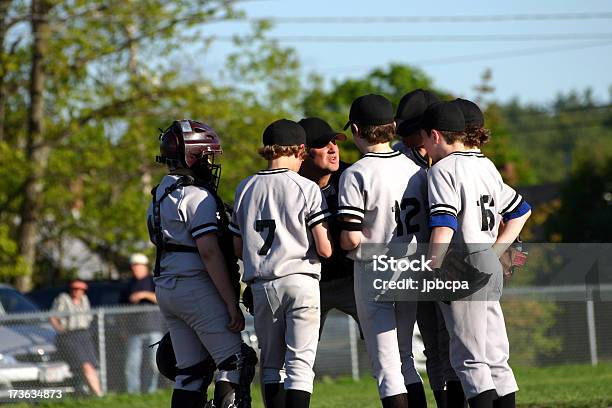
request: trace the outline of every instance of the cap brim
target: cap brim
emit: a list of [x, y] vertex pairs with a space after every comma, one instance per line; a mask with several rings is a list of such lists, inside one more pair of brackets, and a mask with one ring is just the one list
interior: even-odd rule
[[319, 138], [307, 146], [310, 148], [322, 148], [328, 145], [329, 142], [333, 140], [338, 140], [343, 141], [347, 140], [346, 134], [339, 132], [330, 132], [323, 135]]

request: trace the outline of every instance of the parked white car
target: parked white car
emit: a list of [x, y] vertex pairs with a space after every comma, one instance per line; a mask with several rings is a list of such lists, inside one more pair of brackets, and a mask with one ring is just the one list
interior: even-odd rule
[[39, 312], [38, 308], [23, 295], [9, 285], [0, 284], [0, 402], [8, 399], [10, 389], [38, 389], [47, 388], [62, 389], [66, 392], [71, 392], [71, 387], [64, 387], [64, 382], [72, 377], [68, 364], [55, 358], [55, 332], [49, 323], [34, 320], [6, 321], [1, 318], [16, 313], [26, 313]]

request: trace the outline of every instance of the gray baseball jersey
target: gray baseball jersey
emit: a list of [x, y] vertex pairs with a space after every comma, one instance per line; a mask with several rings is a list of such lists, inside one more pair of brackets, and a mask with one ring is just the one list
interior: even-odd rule
[[[385, 244], [417, 241], [422, 243], [427, 233], [427, 191], [426, 172], [401, 153], [397, 151], [382, 153], [368, 153], [346, 170], [340, 180], [340, 191], [338, 201], [338, 215], [354, 217], [361, 223], [363, 236], [360, 244]], [[357, 261], [371, 261], [367, 258], [360, 258], [358, 251], [354, 250], [348, 256]]]
[[[195, 239], [203, 235], [217, 230], [217, 207], [215, 199], [205, 188], [191, 185], [178, 188], [162, 201], [160, 207], [162, 230], [167, 243], [196, 247]], [[198, 253], [180, 252], [165, 252], [161, 260], [161, 275], [155, 278], [156, 285], [174, 286], [175, 277], [191, 277], [199, 275], [206, 269]], [[180, 176], [174, 175], [165, 175], [156, 191], [157, 199], [161, 197], [165, 189], [177, 181]], [[151, 240], [153, 241], [153, 208], [150, 204], [147, 213], [147, 223]]]
[[428, 158], [421, 155], [416, 148], [408, 147], [401, 141], [395, 143], [392, 147], [393, 149], [402, 153], [420, 167], [424, 169], [429, 169], [429, 162]]
[[288, 169], [262, 170], [241, 182], [235, 194], [234, 209], [230, 228], [233, 233], [242, 236], [243, 242], [244, 282], [250, 282], [257, 279], [269, 280], [297, 273], [309, 274], [319, 278], [321, 267], [312, 234], [310, 229], [331, 216], [324, 197], [318, 186], [313, 182]]
[[491, 244], [495, 242], [502, 217], [506, 220], [518, 217], [529, 211], [529, 206], [516, 191], [504, 183], [494, 164], [478, 150], [472, 150], [452, 153], [434, 164], [428, 173], [428, 181], [430, 212], [430, 227], [447, 226], [455, 230], [452, 243]]
[[373, 374], [377, 381], [380, 398], [406, 393], [406, 385], [423, 382], [414, 366], [412, 350], [412, 335], [416, 318], [416, 302], [399, 302], [393, 303], [377, 302], [368, 294], [371, 286], [362, 279], [363, 265], [372, 260], [359, 248], [369, 244], [388, 244], [418, 242], [427, 236], [427, 212], [426, 172], [399, 151], [380, 153], [367, 153], [343, 173], [339, 183], [338, 215], [349, 216], [361, 222], [362, 232], [361, 246], [348, 254], [355, 260], [355, 297], [358, 315], [364, 336]]
[[[484, 263], [491, 265], [500, 263], [492, 251], [488, 250], [496, 240], [501, 219], [508, 220], [519, 217], [531, 209], [518, 193], [504, 183], [494, 164], [477, 149], [453, 153], [438, 161], [428, 172], [431, 227], [449, 227], [456, 231], [451, 242], [466, 245], [472, 250], [481, 251], [472, 255], [491, 259]], [[512, 370], [508, 364], [509, 350], [502, 310], [498, 300], [474, 301], [453, 301], [450, 305], [439, 303], [450, 337], [449, 351], [451, 363], [460, 380], [467, 398], [472, 398], [485, 391], [494, 389], [500, 397], [518, 390]], [[468, 261], [473, 262], [471, 254]]]
[[[211, 356], [217, 365], [241, 350], [241, 337], [239, 333], [230, 332], [227, 328], [230, 319], [225, 304], [207, 273], [199, 253], [179, 252], [166, 252], [161, 261], [161, 275], [155, 278], [156, 294], [161, 313], [170, 331], [177, 361], [177, 367], [184, 368], [194, 365]], [[161, 202], [160, 207], [162, 230], [168, 243], [196, 247], [195, 240], [205, 234], [217, 231], [217, 207], [215, 199], [205, 188], [194, 186], [184, 186], [176, 189]], [[174, 388], [194, 391], [199, 390], [203, 383], [201, 379], [184, 384], [188, 375], [177, 375]], [[165, 189], [177, 181], [180, 176], [166, 175], [156, 190], [157, 200], [163, 194]], [[217, 381], [228, 381], [238, 384], [239, 376], [238, 371], [220, 371]], [[147, 217], [149, 230], [152, 239], [152, 206], [148, 207]]]

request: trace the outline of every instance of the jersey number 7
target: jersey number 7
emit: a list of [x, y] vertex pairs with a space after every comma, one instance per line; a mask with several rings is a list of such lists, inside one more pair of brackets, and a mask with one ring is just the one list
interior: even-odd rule
[[[410, 197], [408, 198], [403, 198], [400, 204], [397, 200], [392, 210], [395, 214], [395, 218], [397, 225], [397, 236], [404, 236], [404, 225], [406, 230], [406, 234], [412, 234], [419, 232], [420, 228], [419, 224], [410, 225], [410, 221], [419, 213], [420, 209], [420, 203], [416, 198]], [[400, 212], [405, 210], [409, 206], [413, 207], [408, 211], [407, 211], [404, 217], [403, 223], [402, 224], [401, 216]]]
[[262, 232], [266, 229], [269, 229], [263, 245], [258, 252], [259, 255], [267, 255], [271, 248], [275, 235], [275, 228], [276, 230], [275, 220], [271, 219], [264, 220], [256, 220], [255, 227], [256, 232]]

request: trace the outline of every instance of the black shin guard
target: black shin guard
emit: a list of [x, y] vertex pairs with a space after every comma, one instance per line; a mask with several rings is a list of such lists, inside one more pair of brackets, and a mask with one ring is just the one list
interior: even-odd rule
[[493, 408], [493, 400], [497, 397], [496, 390], [488, 390], [479, 394], [475, 397], [469, 399], [468, 402], [470, 408]]
[[460, 381], [447, 381], [446, 386], [446, 408], [463, 408], [467, 407], [467, 402], [463, 391], [462, 386]]
[[202, 392], [196, 391], [191, 391], [179, 389], [174, 389], [172, 395], [171, 408], [201, 408], [205, 405], [204, 395]]
[[423, 385], [423, 383], [419, 382], [407, 385], [406, 386], [408, 395], [407, 395], [409, 406], [411, 408], [426, 408], [427, 404], [426, 397]]
[[285, 407], [290, 408], [309, 408], [310, 404], [311, 393], [305, 391], [289, 389], [285, 393], [286, 398], [285, 401]]
[[264, 384], [263, 390], [264, 396], [264, 403], [266, 408], [285, 408], [285, 396], [284, 383], [270, 383], [268, 384]]
[[382, 405], [383, 408], [408, 408], [408, 401], [407, 394], [399, 394], [397, 395], [391, 396], [381, 399]]
[[501, 397], [493, 401], [493, 408], [514, 408], [516, 407], [515, 396], [515, 392], [508, 394]]
[[234, 403], [235, 395], [235, 390], [238, 385], [225, 381], [219, 381], [215, 383], [214, 394], [214, 404], [215, 408], [226, 408], [230, 406]]
[[433, 393], [436, 403], [437, 408], [447, 408], [447, 394], [445, 390], [434, 390]]

